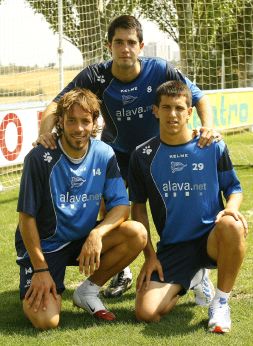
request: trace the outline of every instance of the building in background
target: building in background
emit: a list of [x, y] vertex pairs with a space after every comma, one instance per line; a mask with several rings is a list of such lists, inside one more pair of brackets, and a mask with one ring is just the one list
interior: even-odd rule
[[155, 57], [160, 57], [172, 62], [178, 62], [180, 59], [180, 53], [178, 45], [173, 41], [166, 38], [163, 39], [158, 41], [151, 41], [144, 45], [143, 54], [144, 56]]

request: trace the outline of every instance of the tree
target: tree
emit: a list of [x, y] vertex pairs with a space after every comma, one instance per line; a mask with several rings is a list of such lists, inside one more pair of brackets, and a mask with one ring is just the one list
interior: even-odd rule
[[157, 22], [161, 30], [165, 32], [179, 44], [181, 58], [180, 67], [191, 79], [196, 81], [202, 89], [216, 89], [222, 87], [222, 77], [224, 77], [224, 87], [228, 88], [244, 86], [249, 86], [253, 79], [253, 66], [252, 62], [253, 54], [253, 5], [252, 0], [171, 0], [148, 0], [139, 5], [147, 18]]
[[[86, 65], [95, 61], [97, 62], [105, 58], [107, 51], [105, 47], [106, 32], [108, 24], [113, 18], [123, 13], [132, 13], [137, 2], [133, 0], [118, 0], [114, 1], [92, 0], [88, 0], [84, 1], [80, 0], [63, 0], [63, 29], [64, 37], [79, 49], [83, 57], [83, 63]], [[45, 1], [37, 0], [28, 0], [29, 3], [36, 13], [41, 13], [45, 18], [54, 32], [58, 32], [58, 1], [52, 0]]]
[[[160, 29], [168, 34], [173, 40], [179, 44], [181, 58], [180, 67], [189, 78], [197, 82], [202, 89], [216, 89], [222, 87], [223, 79], [225, 88], [244, 86], [248, 86], [253, 77], [252, 65], [253, 49], [253, 5], [252, 0], [144, 0], [63, 0], [64, 36], [78, 48], [82, 54], [84, 65], [109, 57], [105, 45], [106, 33], [109, 22], [115, 17], [123, 13], [131, 14], [135, 13], [158, 24]], [[28, 0], [35, 12], [43, 14], [54, 32], [58, 32], [57, 18], [58, 14], [58, 2], [54, 0], [41, 1], [37, 0]]]

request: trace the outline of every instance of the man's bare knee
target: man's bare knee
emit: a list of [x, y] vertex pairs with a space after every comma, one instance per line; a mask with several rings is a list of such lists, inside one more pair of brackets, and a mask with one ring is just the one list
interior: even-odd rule
[[43, 330], [48, 330], [57, 328], [59, 324], [60, 319], [58, 313], [57, 315], [51, 316], [48, 318], [44, 316], [38, 316], [32, 320], [30, 320], [33, 325], [36, 329]]
[[58, 301], [54, 300], [54, 304], [50, 304], [45, 311], [41, 309], [40, 309], [36, 312], [34, 312], [32, 308], [29, 306], [25, 300], [23, 300], [23, 309], [24, 313], [26, 316], [30, 321], [35, 328], [41, 330], [45, 330], [54, 329], [58, 327], [60, 319], [60, 306], [61, 302], [59, 297]]
[[136, 309], [135, 316], [136, 314], [136, 319], [140, 322], [159, 322], [161, 318], [161, 316], [157, 311], [153, 311], [141, 309]]
[[220, 240], [228, 241], [233, 243], [234, 242], [239, 245], [239, 242], [244, 242], [245, 239], [244, 234], [244, 230], [243, 225], [241, 221], [236, 221], [233, 217], [229, 216], [225, 217], [224, 217], [217, 223], [216, 228], [216, 233]]
[[30, 321], [35, 328], [41, 330], [45, 330], [54, 329], [58, 327], [60, 318], [59, 313], [54, 313], [56, 314], [49, 313], [46, 311], [39, 311], [35, 313], [36, 312], [28, 312], [24, 310], [24, 312], [26, 316]]
[[147, 232], [145, 228], [142, 223], [135, 221], [127, 221], [122, 224], [124, 228], [124, 234], [127, 239], [127, 241], [132, 241], [135, 245], [140, 247], [142, 249], [141, 250], [146, 246], [147, 242]]
[[135, 313], [138, 321], [151, 322], [159, 322], [163, 316], [169, 313], [175, 306], [179, 298], [178, 293], [181, 289], [181, 285], [173, 285], [165, 283], [155, 282], [151, 281], [149, 288], [147, 291], [143, 288], [137, 293], [136, 300], [136, 308]]

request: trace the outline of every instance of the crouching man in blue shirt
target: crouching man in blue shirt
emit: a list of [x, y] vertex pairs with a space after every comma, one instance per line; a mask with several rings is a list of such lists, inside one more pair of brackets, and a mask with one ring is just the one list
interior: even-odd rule
[[[159, 120], [160, 128], [160, 136], [153, 138], [141, 145], [133, 152], [130, 163], [129, 185], [130, 197], [132, 203], [132, 218], [143, 223], [149, 230], [149, 224], [145, 201], [149, 200], [153, 220], [160, 238], [156, 253], [153, 247], [150, 235], [144, 252], [145, 260], [137, 281], [136, 315], [138, 320], [145, 321], [158, 321], [174, 307], [179, 297], [192, 287], [192, 279], [201, 268], [208, 268], [217, 267], [217, 288], [215, 294], [210, 303], [208, 329], [212, 332], [222, 333], [231, 331], [230, 310], [228, 300], [244, 257], [245, 249], [245, 237], [247, 233], [247, 222], [239, 211], [242, 195], [240, 184], [233, 168], [226, 146], [223, 141], [218, 142], [200, 149], [197, 145], [199, 138], [192, 138], [192, 133], [187, 126], [187, 122], [192, 112], [190, 91], [186, 85], [179, 81], [170, 81], [163, 84], [158, 88], [155, 101], [154, 112]], [[227, 200], [224, 207], [222, 196]]]
[[[127, 221], [129, 214], [129, 203], [125, 185], [120, 175], [113, 148], [101, 141], [93, 139], [98, 129], [97, 121], [100, 107], [97, 97], [90, 91], [83, 89], [73, 89], [62, 97], [57, 106], [56, 112], [58, 140], [56, 150], [46, 149], [40, 145], [30, 151], [25, 160], [18, 203], [19, 223], [16, 233], [16, 247], [20, 269], [20, 296], [23, 302], [24, 313], [37, 329], [48, 329], [58, 327], [61, 307], [61, 296], [65, 288], [64, 281], [66, 265], [79, 265], [79, 272], [89, 277], [74, 292], [73, 300], [74, 304], [86, 310], [95, 317], [105, 320], [115, 320], [114, 314], [107, 310], [98, 296], [100, 288], [105, 282], [132, 262], [147, 244], [146, 230], [142, 224], [134, 221]], [[97, 218], [102, 197], [105, 201], [107, 213], [103, 221], [98, 223]]]

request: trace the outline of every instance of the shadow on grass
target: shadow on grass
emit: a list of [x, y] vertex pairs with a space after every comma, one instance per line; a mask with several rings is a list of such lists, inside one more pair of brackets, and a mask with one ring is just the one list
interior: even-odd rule
[[0, 308], [1, 312], [0, 317], [0, 330], [2, 334], [9, 334], [7, 335], [18, 333], [26, 335], [26, 331], [30, 325], [24, 316], [22, 309], [22, 304], [19, 298], [19, 290], [14, 291], [0, 292]]
[[168, 315], [164, 316], [162, 320], [158, 323], [143, 324], [142, 334], [146, 336], [151, 337], [158, 336], [162, 338], [163, 337], [175, 336], [179, 335], [181, 336], [191, 334], [196, 332], [199, 330], [206, 330], [208, 321], [207, 315], [202, 317], [204, 317], [201, 321], [194, 324], [192, 322], [195, 313], [194, 310], [195, 303], [185, 303], [176, 306]]
[[[9, 336], [17, 334], [21, 336], [35, 336], [41, 332], [34, 329], [29, 321], [23, 313], [21, 301], [19, 299], [19, 291], [17, 290], [12, 291], [0, 292], [0, 334]], [[96, 320], [90, 315], [82, 310], [72, 306], [72, 297], [73, 291], [65, 290], [63, 297], [63, 308], [61, 314], [60, 328], [52, 332], [63, 332], [66, 330], [76, 330], [85, 328], [89, 328], [97, 326], [102, 326], [109, 323], [97, 320]], [[129, 309], [114, 308], [113, 310], [118, 319], [117, 324], [127, 323], [131, 324], [135, 323], [134, 312]]]
[[3, 205], [8, 204], [12, 202], [16, 202], [17, 200], [17, 196], [12, 197], [8, 198], [8, 197], [4, 199], [2, 199], [0, 200], [0, 204], [3, 208]]
[[134, 304], [136, 295], [134, 290], [132, 288], [131, 290], [124, 293], [125, 294], [120, 297], [114, 298], [104, 298], [103, 296], [103, 301], [110, 305], [112, 308], [115, 305], [122, 303], [125, 303], [132, 302], [134, 306]]
[[[130, 293], [121, 298], [110, 300], [108, 304], [117, 317], [117, 321], [110, 325], [122, 325], [137, 326], [141, 326], [141, 333], [146, 336], [155, 336], [166, 337], [174, 335], [184, 335], [200, 329], [206, 328], [207, 320], [203, 320], [198, 324], [192, 325], [191, 321], [194, 314], [193, 309], [194, 304], [190, 303], [178, 305], [168, 316], [164, 317], [160, 323], [140, 323], [136, 321], [134, 313], [134, 293]], [[35, 336], [41, 331], [36, 331], [25, 317], [22, 310], [22, 305], [19, 299], [19, 293], [17, 289], [16, 291], [0, 292], [0, 305], [1, 309], [0, 320], [0, 333], [7, 335], [18, 334], [21, 336]], [[109, 322], [105, 322], [96, 320], [86, 312], [80, 309], [72, 307], [72, 295], [73, 291], [65, 290], [63, 298], [63, 308], [61, 314], [61, 319], [60, 328], [52, 332], [61, 333], [70, 330], [88, 329], [94, 327], [103, 327], [106, 323], [107, 327]], [[120, 305], [126, 305], [126, 301], [131, 301], [131, 308]]]

